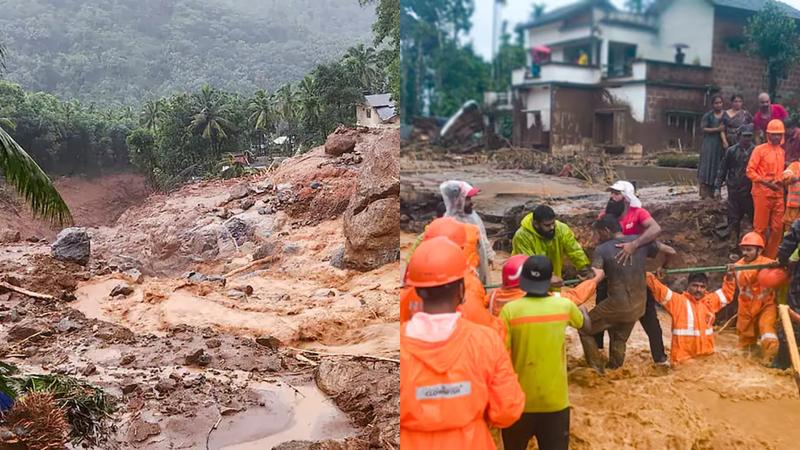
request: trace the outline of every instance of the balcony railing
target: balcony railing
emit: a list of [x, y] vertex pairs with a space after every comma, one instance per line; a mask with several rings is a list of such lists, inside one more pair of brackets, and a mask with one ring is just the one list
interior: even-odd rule
[[602, 78], [602, 73], [600, 68], [596, 66], [588, 66], [572, 64], [552, 62], [548, 62], [539, 66], [538, 76], [535, 76], [531, 67], [517, 69], [512, 72], [512, 85], [519, 86], [527, 84], [557, 82], [567, 82], [577, 84], [585, 84], [589, 85], [599, 83]]

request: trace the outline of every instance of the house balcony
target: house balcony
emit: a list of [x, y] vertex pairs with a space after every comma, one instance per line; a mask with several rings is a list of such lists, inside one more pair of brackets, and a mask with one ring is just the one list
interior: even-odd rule
[[586, 85], [595, 85], [601, 82], [602, 78], [602, 72], [599, 67], [555, 62], [547, 62], [539, 66], [539, 71], [538, 76], [534, 76], [531, 67], [517, 69], [512, 72], [512, 86], [516, 87], [520, 87], [528, 85], [547, 84], [556, 82]]
[[707, 86], [712, 84], [711, 68], [697, 65], [677, 64], [669, 62], [641, 59], [637, 59], [622, 67], [608, 67], [603, 80], [605, 85], [630, 82], [640, 82], [646, 80], [648, 84], [662, 84], [692, 86]]
[[491, 109], [500, 110], [512, 110], [512, 97], [510, 92], [497, 92], [491, 91], [484, 93], [484, 105]]

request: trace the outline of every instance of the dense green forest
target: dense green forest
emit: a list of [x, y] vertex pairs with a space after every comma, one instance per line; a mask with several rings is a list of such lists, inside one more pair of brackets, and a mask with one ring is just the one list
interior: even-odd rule
[[276, 90], [285, 83], [298, 81], [317, 65], [337, 60], [355, 43], [372, 43], [371, 27], [375, 19], [375, 7], [361, 7], [357, 0], [131, 0], [0, 0], [0, 40], [8, 49], [6, 79], [19, 83], [26, 89], [51, 93], [60, 97], [101, 104], [140, 104], [142, 100], [200, 88], [205, 83], [227, 91], [250, 95], [258, 89]]
[[[96, 174], [133, 165], [140, 170], [159, 188], [168, 189], [194, 176], [217, 176], [220, 167], [230, 161], [229, 153], [298, 153], [322, 143], [327, 135], [340, 124], [352, 125], [355, 121], [355, 105], [362, 101], [364, 92], [399, 91], [399, 51], [392, 50], [399, 48], [399, 0], [361, 0], [355, 3], [374, 12], [373, 33], [366, 44], [360, 43], [343, 48], [341, 57], [315, 66], [296, 80], [282, 84], [275, 89], [261, 88], [244, 94], [204, 82], [197, 89], [183, 90], [166, 96], [149, 96], [124, 106], [111, 102], [65, 100], [50, 93], [26, 90], [17, 83], [0, 80], [0, 125], [49, 173], [55, 175]], [[4, 61], [8, 72], [13, 71], [14, 61], [10, 56]], [[237, 8], [244, 8], [246, 2], [237, 2]], [[14, 52], [9, 45], [5, 53], [10, 55]], [[0, 79], [5, 68], [0, 63]], [[320, 4], [336, 3], [332, 0]], [[276, 144], [278, 136], [283, 142]]]

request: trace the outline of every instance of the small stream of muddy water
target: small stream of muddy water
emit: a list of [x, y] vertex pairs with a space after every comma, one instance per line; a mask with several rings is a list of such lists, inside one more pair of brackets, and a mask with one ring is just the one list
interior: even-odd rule
[[355, 435], [357, 431], [350, 422], [349, 418], [334, 405], [315, 385], [295, 386], [297, 392], [286, 384], [257, 383], [250, 386], [263, 397], [265, 407], [253, 408], [234, 416], [224, 417], [209, 441], [209, 448], [224, 450], [263, 450], [291, 440], [310, 440], [339, 439]]

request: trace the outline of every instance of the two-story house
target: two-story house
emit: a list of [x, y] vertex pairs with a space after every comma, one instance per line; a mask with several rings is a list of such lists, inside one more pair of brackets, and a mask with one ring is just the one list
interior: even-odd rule
[[[671, 148], [697, 148], [701, 137], [699, 129], [700, 118], [709, 108], [711, 94], [722, 93], [727, 101], [734, 92], [743, 95], [747, 109], [755, 113], [758, 93], [766, 89], [763, 61], [745, 52], [743, 29], [747, 21], [766, 0], [658, 0], [643, 15], [620, 11], [607, 0], [584, 0], [546, 13], [522, 27], [529, 51], [527, 66], [512, 72], [512, 109], [514, 118], [513, 145], [548, 148], [555, 153], [572, 153], [590, 146], [604, 147], [608, 152], [634, 155]], [[800, 87], [800, 70], [794, 70], [781, 85], [780, 92], [791, 92]], [[788, 14], [800, 20], [800, 11], [784, 5]]]

